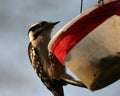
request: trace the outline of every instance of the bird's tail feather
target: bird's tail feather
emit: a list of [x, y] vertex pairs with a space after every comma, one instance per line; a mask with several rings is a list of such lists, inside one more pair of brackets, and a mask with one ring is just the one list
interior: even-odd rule
[[75, 80], [74, 78], [67, 74], [62, 74], [60, 78], [62, 80], [69, 84], [70, 84], [81, 87], [86, 88], [88, 88], [80, 81]]
[[53, 90], [50, 91], [52, 92], [54, 96], [64, 96], [63, 87], [58, 85], [60, 87], [57, 87]]

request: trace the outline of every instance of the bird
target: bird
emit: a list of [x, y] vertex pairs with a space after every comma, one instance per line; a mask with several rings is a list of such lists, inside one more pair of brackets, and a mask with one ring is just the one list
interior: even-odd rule
[[28, 47], [28, 53], [30, 61], [38, 76], [41, 80], [43, 83], [54, 96], [64, 96], [64, 92], [63, 87], [64, 86], [68, 84], [70, 84], [81, 87], [86, 88], [87, 88], [81, 81], [77, 80], [76, 80], [71, 76], [67, 73], [66, 74], [66, 69], [64, 65], [59, 62], [59, 61], [53, 53], [49, 52], [48, 47], [48, 45], [51, 39], [51, 35], [50, 37], [53, 27], [54, 29], [55, 25], [59, 23], [59, 21], [57, 22], [39, 21], [38, 22], [34, 24], [29, 28], [28, 32], [28, 36], [30, 41]]

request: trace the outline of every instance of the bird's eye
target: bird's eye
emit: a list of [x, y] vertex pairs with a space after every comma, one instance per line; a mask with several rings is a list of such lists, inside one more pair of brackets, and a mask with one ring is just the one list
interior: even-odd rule
[[40, 26], [44, 26], [48, 24], [46, 23], [48, 22], [44, 21], [40, 24]]
[[39, 25], [37, 25], [32, 27], [28, 30], [30, 31], [34, 31], [39, 28]]

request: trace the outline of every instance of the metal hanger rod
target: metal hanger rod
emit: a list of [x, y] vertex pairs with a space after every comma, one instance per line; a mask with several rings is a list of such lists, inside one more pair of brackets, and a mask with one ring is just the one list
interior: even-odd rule
[[84, 0], [81, 0], [81, 2], [80, 6], [81, 4], [80, 9], [80, 13], [82, 13], [83, 1]]

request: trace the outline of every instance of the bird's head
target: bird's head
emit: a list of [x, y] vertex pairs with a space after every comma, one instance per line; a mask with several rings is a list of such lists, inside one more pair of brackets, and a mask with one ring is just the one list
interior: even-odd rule
[[44, 34], [48, 35], [46, 34], [50, 35], [51, 32], [55, 25], [59, 23], [59, 21], [57, 22], [49, 22], [45, 21], [41, 21], [39, 22], [38, 22], [32, 25], [29, 30], [28, 33], [28, 34], [30, 41], [37, 39], [38, 37], [44, 35], [42, 34], [46, 35]]

